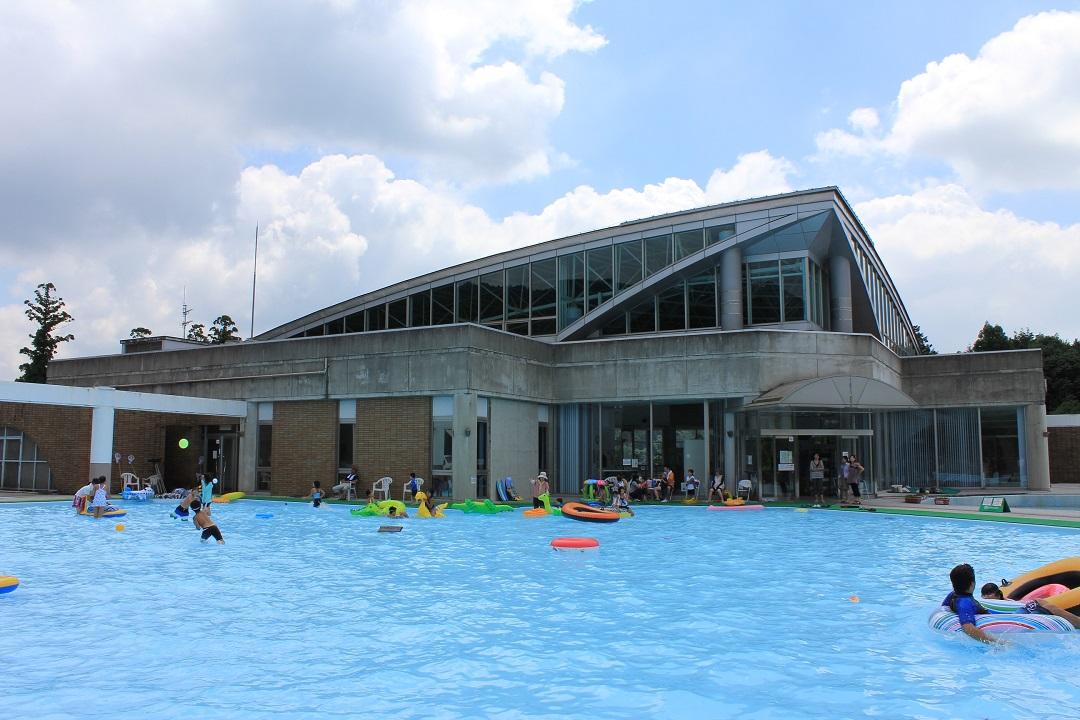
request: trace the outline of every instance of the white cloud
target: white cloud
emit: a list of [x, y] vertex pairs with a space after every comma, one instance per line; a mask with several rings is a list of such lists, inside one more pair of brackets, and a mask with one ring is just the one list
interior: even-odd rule
[[408, 158], [420, 176], [435, 180], [471, 184], [531, 178], [547, 173], [560, 155], [549, 143], [549, 128], [564, 106], [564, 82], [550, 71], [551, 59], [569, 52], [593, 52], [605, 43], [601, 34], [573, 22], [574, 0], [464, 3], [414, 0], [392, 3], [318, 1], [276, 4], [271, 12], [261, 2], [89, 3], [32, 0], [0, 4], [0, 89], [6, 110], [0, 114], [0, 210], [7, 228], [0, 243], [57, 243], [74, 234], [96, 244], [135, 227], [158, 232], [200, 232], [209, 224], [230, 222], [236, 205], [233, 190], [246, 158], [288, 151], [316, 157], [329, 150]]
[[924, 157], [946, 161], [969, 188], [984, 190], [1075, 189], [1080, 187], [1080, 12], [1049, 12], [1022, 18], [1014, 28], [989, 40], [974, 59], [958, 53], [928, 64], [924, 72], [902, 83], [895, 103], [892, 122], [887, 132], [880, 132], [875, 112], [862, 107], [848, 117], [853, 132], [833, 128], [817, 136], [818, 151], [826, 155], [869, 156], [881, 153], [905, 157]]
[[884, 197], [858, 203], [855, 207], [899, 289], [914, 323], [919, 324], [940, 351], [962, 350], [974, 340], [983, 322], [988, 320], [1014, 330], [1023, 327], [1059, 334], [1069, 339], [1080, 337], [1080, 319], [1076, 314], [1075, 279], [1080, 272], [1080, 225], [1063, 226], [1050, 222], [1035, 222], [1005, 210], [990, 211], [982, 208], [967, 190], [953, 183], [928, 187], [911, 194]]
[[24, 268], [19, 281], [9, 291], [10, 305], [0, 305], [0, 347], [16, 349], [0, 356], [0, 377], [15, 376], [17, 340], [31, 329], [16, 317], [16, 297], [27, 297], [37, 282], [54, 281], [75, 319], [76, 341], [63, 348], [61, 356], [113, 353], [132, 327], [145, 326], [160, 334], [178, 334], [179, 308], [185, 286], [194, 321], [207, 324], [222, 312], [233, 316], [245, 336], [248, 330], [253, 231], [257, 220], [261, 222], [256, 332], [262, 331], [329, 304], [432, 270], [506, 250], [646, 216], [789, 190], [788, 174], [795, 170], [789, 162], [763, 151], [741, 156], [730, 169], [715, 171], [704, 189], [692, 180], [673, 178], [645, 186], [600, 192], [588, 186], [577, 187], [535, 214], [517, 213], [497, 219], [459, 197], [453, 190], [397, 177], [378, 157], [327, 155], [293, 176], [272, 165], [245, 168], [237, 184], [238, 210], [230, 222], [218, 224], [201, 233], [157, 236], [135, 230], [91, 251], [73, 255], [68, 249], [44, 246], [16, 251], [0, 247], [0, 265]]

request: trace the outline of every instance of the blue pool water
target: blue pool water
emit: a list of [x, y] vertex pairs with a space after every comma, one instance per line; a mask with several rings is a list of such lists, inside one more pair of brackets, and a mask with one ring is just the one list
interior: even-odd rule
[[[521, 513], [406, 521], [400, 534], [377, 534], [380, 518], [354, 518], [343, 508], [244, 501], [214, 509], [227, 545], [200, 542], [190, 523], [169, 518], [170, 503], [128, 504], [125, 533], [113, 531], [114, 522], [77, 517], [59, 502], [0, 506], [0, 573], [20, 576], [22, 587], [0, 598], [0, 715], [7, 718], [129, 717], [228, 718], [354, 717], [551, 719], [584, 718], [1076, 718], [1080, 635], [1013, 637], [1009, 647], [993, 648], [928, 630], [927, 614], [948, 590], [947, 571], [957, 562], [972, 561], [981, 584], [1076, 552], [1076, 531], [830, 511], [711, 513], [700, 508], [644, 508], [635, 518], [602, 527], [559, 518], [525, 519]], [[554, 536], [593, 535], [603, 543], [598, 553], [556, 553], [547, 545]]]

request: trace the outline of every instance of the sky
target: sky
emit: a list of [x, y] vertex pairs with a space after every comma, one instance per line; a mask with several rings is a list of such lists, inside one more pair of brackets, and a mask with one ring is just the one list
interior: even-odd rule
[[195, 323], [227, 314], [249, 335], [254, 228], [260, 226], [255, 334], [320, 308], [457, 262], [650, 215], [811, 187], [837, 185], [865, 224], [914, 321], [940, 352], [960, 351], [970, 345], [984, 321], [1076, 338], [1080, 329], [1080, 2], [668, 2], [543, 0], [238, 2], [88, 3], [13, 0], [0, 4], [0, 362], [0, 378], [14, 379], [32, 328], [22, 305], [39, 283], [53, 282], [74, 319], [59, 358], [115, 353], [134, 326], [177, 336], [185, 294]]

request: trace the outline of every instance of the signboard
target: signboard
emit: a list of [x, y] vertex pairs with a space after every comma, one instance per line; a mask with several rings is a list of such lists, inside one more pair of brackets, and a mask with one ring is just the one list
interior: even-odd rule
[[779, 464], [788, 465], [793, 464], [793, 455], [792, 451], [788, 450], [779, 450]]
[[781, 472], [794, 472], [794, 463], [778, 463], [777, 470]]
[[979, 507], [979, 512], [988, 512], [1003, 513], [1010, 512], [1006, 499], [1003, 497], [984, 497]]
[[632, 461], [630, 458], [623, 458], [622, 461], [622, 466], [625, 467], [631, 467]]

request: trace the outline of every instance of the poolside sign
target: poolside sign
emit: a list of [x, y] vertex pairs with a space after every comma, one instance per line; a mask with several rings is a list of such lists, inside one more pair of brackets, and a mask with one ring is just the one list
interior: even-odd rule
[[979, 512], [991, 512], [1002, 513], [1011, 512], [1005, 497], [984, 497], [979, 507]]

